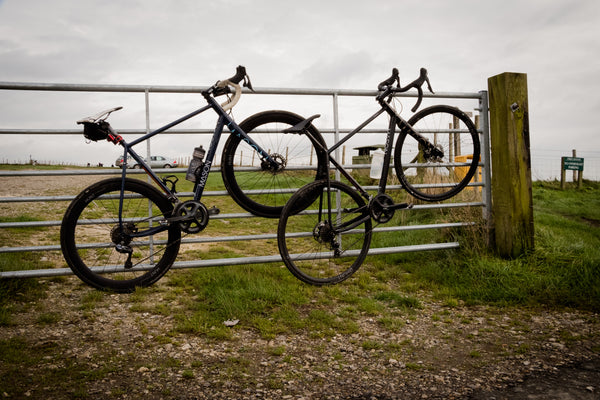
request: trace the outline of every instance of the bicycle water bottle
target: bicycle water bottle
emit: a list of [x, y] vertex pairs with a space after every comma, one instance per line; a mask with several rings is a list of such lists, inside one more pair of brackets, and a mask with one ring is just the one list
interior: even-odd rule
[[203, 159], [205, 155], [205, 151], [201, 144], [200, 147], [194, 148], [193, 156], [190, 162], [186, 175], [186, 179], [192, 182], [196, 182], [197, 178], [197, 173], [199, 173], [202, 167], [203, 163]]
[[369, 176], [373, 179], [380, 179], [382, 174], [383, 167], [384, 161], [384, 152], [378, 149], [373, 152], [371, 167]]

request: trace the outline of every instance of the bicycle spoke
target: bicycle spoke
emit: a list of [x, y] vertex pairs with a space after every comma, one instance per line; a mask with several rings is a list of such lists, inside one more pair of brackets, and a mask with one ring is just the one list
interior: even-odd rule
[[[331, 182], [332, 192], [328, 193], [326, 181], [319, 181], [305, 186], [292, 197], [283, 211], [278, 230], [278, 241], [281, 254], [286, 265], [294, 275], [305, 282], [317, 285], [339, 283], [353, 274], [361, 265], [368, 250], [371, 237], [371, 221], [363, 199], [356, 191], [339, 182]], [[300, 213], [291, 212], [297, 205], [293, 203], [301, 203], [306, 210]], [[334, 205], [329, 210], [327, 198], [330, 194]], [[327, 207], [321, 211], [322, 206]]]
[[476, 172], [479, 161], [479, 146], [478, 133], [468, 116], [456, 108], [447, 106], [434, 106], [423, 110], [413, 116], [408, 122], [418, 134], [416, 135], [406, 129], [399, 135], [394, 157], [397, 175], [408, 192], [419, 199], [430, 201], [444, 200], [455, 195], [465, 187], [471, 180], [480, 181], [479, 176]]
[[[66, 260], [77, 275], [87, 283], [100, 288], [121, 291], [131, 291], [137, 286], [143, 286], [153, 283], [166, 272], [176, 257], [179, 248], [180, 234], [177, 226], [163, 230], [155, 230], [160, 220], [166, 217], [165, 212], [171, 213], [172, 207], [169, 201], [150, 185], [134, 180], [126, 180], [122, 212], [122, 223], [119, 222], [119, 199], [121, 184], [121, 178], [102, 181], [92, 186], [74, 200], [66, 213], [61, 234], [61, 242]], [[138, 234], [148, 232], [148, 236], [133, 238], [130, 236]]]

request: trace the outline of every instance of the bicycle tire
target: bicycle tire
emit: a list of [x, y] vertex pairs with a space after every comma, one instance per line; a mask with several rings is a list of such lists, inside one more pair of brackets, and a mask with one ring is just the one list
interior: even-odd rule
[[[103, 290], [126, 293], [134, 291], [136, 287], [146, 287], [156, 282], [168, 271], [178, 254], [181, 234], [178, 225], [174, 224], [165, 231], [148, 236], [133, 239], [128, 244], [133, 250], [131, 259], [133, 266], [129, 268], [124, 267], [128, 255], [117, 251], [114, 245], [119, 232], [119, 200], [122, 182], [122, 178], [111, 178], [96, 183], [87, 188], [76, 197], [69, 206], [63, 218], [60, 234], [61, 247], [65, 260], [73, 272], [88, 285]], [[173, 210], [173, 205], [163, 194], [149, 184], [135, 179], [125, 179], [124, 186], [123, 221], [129, 231], [140, 231], [159, 224], [158, 219], [170, 216]], [[147, 217], [152, 209], [152, 217]]]
[[[355, 220], [362, 221], [356, 226], [339, 236], [329, 231], [327, 197], [328, 185], [326, 179], [307, 184], [292, 196], [284, 208], [278, 226], [278, 247], [285, 265], [292, 274], [303, 282], [318, 286], [336, 284], [346, 280], [360, 268], [369, 250], [372, 233], [372, 224], [366, 202], [356, 190], [339, 181], [330, 181], [332, 198], [336, 203], [334, 211], [338, 217], [336, 221], [337, 226]], [[307, 209], [300, 213], [296, 213], [296, 201]], [[339, 246], [339, 254], [335, 254], [332, 249], [334, 243]], [[339, 209], [337, 199], [339, 193]]]
[[[401, 130], [395, 147], [394, 161], [396, 174], [405, 190], [416, 198], [426, 201], [442, 201], [454, 196], [464, 189], [474, 177], [480, 161], [480, 148], [479, 137], [476, 127], [468, 116], [457, 108], [445, 105], [438, 105], [421, 110], [408, 120], [408, 124], [431, 143], [443, 151], [443, 158], [428, 157], [423, 150], [423, 146], [411, 135], [411, 131], [406, 128]], [[451, 165], [458, 162], [466, 163], [460, 166]]]
[[[309, 182], [324, 178], [326, 174], [326, 155], [317, 145], [325, 146], [325, 142], [318, 130], [311, 123], [307, 129], [313, 137], [303, 134], [283, 134], [282, 130], [295, 125], [304, 120], [301, 116], [290, 112], [273, 110], [263, 112], [250, 116], [240, 124], [240, 128], [250, 136], [253, 140], [273, 157], [286, 163], [285, 168], [277, 172], [273, 172], [261, 166], [261, 160], [256, 150], [236, 134], [231, 134], [224, 147], [222, 155], [222, 177], [227, 191], [237, 204], [254, 215], [269, 218], [278, 218], [288, 200], [297, 189]], [[317, 165], [317, 169], [299, 170], [290, 167], [308, 167], [311, 161]], [[259, 170], [248, 171], [249, 166], [259, 167]], [[313, 157], [313, 150], [317, 155]]]

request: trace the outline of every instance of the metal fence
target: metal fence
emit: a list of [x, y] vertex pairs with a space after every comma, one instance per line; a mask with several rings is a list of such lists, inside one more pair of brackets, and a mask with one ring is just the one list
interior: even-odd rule
[[[480, 201], [434, 204], [417, 204], [412, 209], [403, 212], [417, 212], [428, 209], [443, 209], [473, 207], [482, 208], [483, 219], [488, 219], [491, 208], [488, 108], [487, 91], [475, 93], [449, 93], [427, 94], [426, 98], [443, 99], [445, 103], [450, 99], [476, 101], [477, 105], [473, 107], [478, 121], [482, 151], [481, 168], [481, 181], [469, 184], [482, 194]], [[143, 93], [145, 97], [146, 129], [119, 131], [127, 133], [145, 133], [148, 129], [150, 116], [149, 97], [151, 93], [198, 93], [207, 88], [195, 86], [92, 85], [28, 83], [16, 83], [0, 82], [0, 96], [7, 91], [95, 92], [108, 92], [113, 93], [126, 92]], [[319, 128], [330, 143], [335, 143], [349, 130], [339, 128], [340, 112], [339, 99], [345, 97], [374, 97], [377, 92], [364, 90], [275, 89], [256, 89], [253, 95], [281, 96], [311, 96], [331, 98], [333, 110], [332, 126]], [[172, 268], [185, 268], [282, 262], [278, 254], [262, 256], [176, 261]], [[120, 169], [99, 169], [43, 170], [19, 171], [0, 171], [0, 177], [19, 179], [25, 177], [92, 175], [121, 175]], [[25, 203], [36, 206], [42, 203], [53, 204], [62, 209], [75, 197], [76, 193], [65, 195], [43, 195], [0, 197], [0, 206], [9, 206], [19, 203]], [[277, 240], [274, 228], [273, 233], [244, 235], [188, 236], [182, 240], [182, 245], [188, 243], [222, 243], [234, 241]], [[370, 248], [369, 255], [449, 249], [460, 247], [458, 242], [428, 243], [396, 247]], [[51, 268], [13, 271], [9, 270], [0, 271], [0, 278], [48, 277], [72, 274], [70, 268]], [[400, 226], [385, 226], [375, 228], [375, 232], [405, 232], [417, 230], [442, 229], [472, 225], [473, 221]], [[46, 245], [12, 246], [4, 242], [0, 248], [0, 254], [61, 252], [59, 241], [56, 237], [56, 243]], [[8, 129], [0, 126], [0, 135], [81, 135], [81, 129]], [[30, 230], [32, 238], [37, 228], [60, 227], [61, 220], [0, 222], [0, 229], [16, 228]], [[257, 218], [247, 212], [214, 215], [211, 219]], [[169, 132], [177, 134], [213, 134], [211, 129], [177, 129]], [[228, 196], [226, 191], [206, 191], [202, 196]], [[351, 169], [369, 168], [363, 165], [343, 165]], [[185, 168], [156, 171], [170, 172], [185, 172]], [[392, 185], [387, 188], [391, 190], [402, 188]], [[213, 167], [210, 173], [219, 171], [219, 167]], [[182, 196], [191, 196], [193, 193], [183, 193]], [[413, 93], [402, 97], [415, 97]], [[142, 175], [144, 171], [131, 171]], [[245, 90], [245, 94], [252, 93]]]

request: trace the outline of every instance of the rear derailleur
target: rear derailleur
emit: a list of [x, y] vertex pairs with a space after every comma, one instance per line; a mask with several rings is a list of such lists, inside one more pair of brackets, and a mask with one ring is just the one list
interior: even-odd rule
[[127, 269], [131, 269], [133, 265], [131, 260], [133, 252], [133, 249], [130, 245], [132, 238], [131, 234], [137, 233], [138, 229], [133, 222], [127, 222], [129, 223], [118, 224], [114, 226], [111, 230], [111, 241], [115, 244], [115, 248], [119, 253], [123, 254], [127, 254], [127, 260], [125, 261], [124, 268]]

